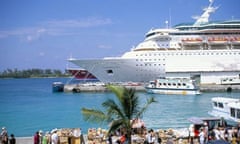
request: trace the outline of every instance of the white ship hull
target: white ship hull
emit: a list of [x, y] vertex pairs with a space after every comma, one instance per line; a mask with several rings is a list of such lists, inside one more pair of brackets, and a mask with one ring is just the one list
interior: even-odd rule
[[[69, 59], [69, 61], [87, 70], [98, 78], [101, 82], [130, 82], [128, 81], [137, 82], [147, 82], [165, 74], [166, 73], [191, 73], [195, 74], [207, 72], [212, 72], [213, 74], [219, 72], [240, 72], [240, 50], [207, 50], [203, 51], [199, 50], [186, 50], [184, 51], [148, 51], [148, 55], [141, 56], [141, 52], [132, 52], [129, 56], [127, 52], [123, 57], [118, 58], [114, 58], [91, 60], [85, 60]], [[203, 78], [202, 82], [207, 81], [204, 83], [220, 83], [220, 79], [226, 75], [220, 75], [218, 79], [214, 81], [208, 81]], [[140, 55], [139, 57], [135, 57], [135, 55]]]
[[136, 66], [136, 61], [137, 60], [133, 59], [113, 58], [115, 59], [104, 59], [98, 60], [100, 59], [94, 60], [83, 60], [69, 59], [69, 61], [87, 70], [98, 78], [100, 81], [105, 82], [131, 82], [129, 81], [136, 82], [145, 82], [150, 79], [153, 79], [164, 73], [163, 68], [164, 67], [150, 68], [146, 68], [138, 69], [140, 68]]
[[136, 61], [141, 61], [141, 60], [145, 62], [153, 65], [156, 63], [162, 63], [164, 66], [166, 74], [168, 72], [201, 72], [222, 71], [240, 71], [240, 50], [181, 50], [179, 51], [148, 51], [147, 55], [143, 55], [142, 57], [140, 52], [133, 52], [130, 54], [126, 54], [127, 56], [125, 57], [133, 57], [136, 55], [141, 55], [137, 57], [135, 57]]

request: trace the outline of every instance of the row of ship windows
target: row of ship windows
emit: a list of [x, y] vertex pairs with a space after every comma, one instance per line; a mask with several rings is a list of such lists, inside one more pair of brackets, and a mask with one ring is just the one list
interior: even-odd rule
[[236, 53], [238, 52], [230, 52], [222, 53], [224, 52], [217, 53], [213, 52], [215, 53], [211, 52], [213, 53], [206, 52], [208, 53], [203, 52], [201, 53], [168, 53], [164, 54], [166, 53], [160, 54], [146, 54], [142, 55], [144, 54], [138, 55], [135, 56], [162, 56], [169, 55], [167, 56], [171, 55], [173, 56], [176, 55], [240, 55], [240, 52]]
[[[169, 45], [170, 44], [154, 44], [150, 45], [147, 45], [149, 47], [169, 47]], [[176, 44], [171, 44], [170, 46], [172, 47], [176, 46], [175, 47], [179, 45]], [[140, 46], [142, 47], [146, 47], [146, 45], [142, 45]]]
[[159, 83], [160, 86], [163, 86], [161, 85], [166, 86], [173, 86], [171, 85], [176, 86], [186, 86], [186, 83], [181, 83], [183, 84], [179, 83], [176, 83], [178, 84], [174, 83], [173, 84], [171, 83]]
[[163, 64], [136, 64], [136, 66], [165, 66], [164, 62]]
[[165, 59], [136, 59], [136, 61], [155, 61], [153, 62], [160, 61], [165, 61]]

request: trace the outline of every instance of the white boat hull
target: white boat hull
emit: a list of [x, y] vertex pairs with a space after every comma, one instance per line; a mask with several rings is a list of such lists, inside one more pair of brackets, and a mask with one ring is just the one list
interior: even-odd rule
[[210, 115], [216, 117], [223, 118], [230, 121], [239, 122], [240, 120], [240, 119], [231, 117], [229, 115], [231, 114], [227, 113], [226, 113], [219, 111], [214, 110], [207, 113]]
[[239, 99], [230, 98], [218, 97], [214, 97], [216, 98], [212, 98], [212, 111], [208, 112], [208, 114], [217, 117], [221, 117], [227, 120], [234, 121], [234, 122], [238, 122], [240, 121], [240, 117], [239, 113], [240, 109], [240, 103]]
[[195, 90], [194, 88], [194, 90], [184, 89], [167, 89], [151, 88], [146, 88], [146, 89], [148, 93], [163, 94], [174, 94], [179, 95], [177, 94], [182, 95], [199, 95], [200, 93], [200, 91], [199, 90]]

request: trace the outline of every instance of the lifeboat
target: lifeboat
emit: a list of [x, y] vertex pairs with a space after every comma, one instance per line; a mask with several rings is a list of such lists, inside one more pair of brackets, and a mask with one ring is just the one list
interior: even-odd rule
[[231, 43], [234, 45], [240, 45], [240, 37], [234, 37], [230, 39]]
[[211, 45], [223, 45], [228, 43], [229, 39], [225, 37], [212, 37], [208, 38], [208, 43]]
[[200, 38], [184, 38], [186, 39], [182, 39], [183, 46], [184, 45], [198, 45], [202, 44], [203, 40]]

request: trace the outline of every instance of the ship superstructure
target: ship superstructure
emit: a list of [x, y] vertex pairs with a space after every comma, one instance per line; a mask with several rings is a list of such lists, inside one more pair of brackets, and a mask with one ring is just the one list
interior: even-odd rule
[[134, 48], [122, 55], [122, 57], [106, 58], [99, 60], [86, 60], [68, 59], [72, 62], [94, 74], [100, 81], [107, 82], [124, 82], [128, 81], [143, 82], [147, 82], [156, 78], [164, 74], [169, 77], [198, 77], [201, 83], [220, 83], [220, 79], [227, 76], [238, 76], [240, 72], [240, 20], [219, 21], [213, 22], [209, 22], [209, 16], [218, 8], [213, 6], [213, 0], [211, 0], [209, 6], [204, 9], [204, 13], [197, 19], [195, 23], [189, 24], [179, 24], [172, 28], [158, 29], [151, 29], [146, 35], [144, 41], [140, 43]]

